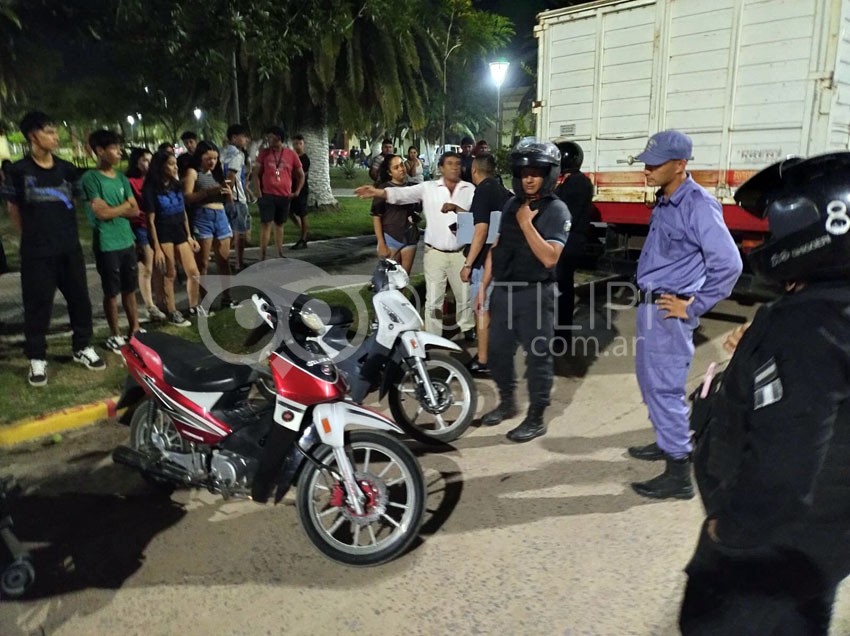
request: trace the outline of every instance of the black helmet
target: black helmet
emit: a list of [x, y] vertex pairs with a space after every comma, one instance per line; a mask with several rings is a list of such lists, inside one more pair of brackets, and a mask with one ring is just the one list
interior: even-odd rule
[[790, 157], [759, 172], [742, 185], [735, 194], [735, 201], [748, 212], [760, 218], [767, 218], [771, 235], [768, 241], [750, 253], [750, 262], [755, 272], [769, 279], [780, 282], [847, 278], [850, 271], [850, 152], [838, 152], [813, 157], [805, 160], [798, 157]]
[[556, 143], [557, 147], [561, 153], [561, 160], [560, 167], [561, 173], [575, 173], [579, 171], [583, 162], [584, 154], [582, 148], [578, 143], [571, 141], [563, 141]]
[[540, 192], [541, 197], [552, 193], [559, 175], [561, 155], [557, 147], [551, 142], [546, 141], [540, 142], [533, 138], [525, 138], [520, 141], [509, 156], [509, 163], [513, 177], [513, 190], [516, 195], [521, 196], [523, 191], [520, 176], [522, 168], [529, 167], [548, 169], [550, 171], [544, 175], [544, 182]]

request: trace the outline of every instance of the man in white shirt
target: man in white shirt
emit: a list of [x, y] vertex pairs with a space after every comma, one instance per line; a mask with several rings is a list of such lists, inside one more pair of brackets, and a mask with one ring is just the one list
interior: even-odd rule
[[470, 183], [460, 180], [461, 160], [459, 153], [447, 152], [440, 157], [441, 178], [402, 188], [381, 189], [371, 186], [362, 186], [354, 191], [361, 198], [381, 197], [393, 204], [401, 204], [421, 202], [426, 223], [425, 236], [424, 270], [426, 283], [425, 329], [430, 332], [442, 335], [442, 309], [445, 297], [446, 283], [450, 285], [455, 298], [457, 324], [467, 340], [474, 340], [474, 323], [469, 294], [469, 286], [461, 280], [460, 272], [464, 264], [465, 257], [455, 235], [458, 212], [465, 213], [470, 209], [475, 187]]

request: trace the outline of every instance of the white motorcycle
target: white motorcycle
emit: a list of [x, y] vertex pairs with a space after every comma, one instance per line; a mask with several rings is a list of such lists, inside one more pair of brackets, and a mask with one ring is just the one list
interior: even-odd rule
[[[289, 328], [296, 342], [317, 344], [334, 362], [344, 375], [349, 385], [349, 396], [360, 404], [369, 393], [378, 390], [381, 398], [388, 394], [389, 407], [396, 422], [413, 438], [428, 443], [446, 443], [458, 439], [469, 427], [475, 415], [477, 392], [472, 376], [462, 363], [451, 355], [433, 350], [439, 348], [451, 351], [461, 351], [460, 347], [449, 340], [422, 330], [423, 321], [414, 307], [401, 291], [408, 283], [407, 273], [397, 262], [388, 259], [380, 261], [373, 276], [375, 294], [372, 300], [376, 316], [369, 334], [357, 348], [346, 337], [354, 319], [352, 312], [341, 306], [328, 306], [302, 295], [289, 307]], [[255, 296], [254, 303], [265, 303], [259, 310], [269, 317], [268, 325], [274, 328], [271, 313], [277, 309]]]

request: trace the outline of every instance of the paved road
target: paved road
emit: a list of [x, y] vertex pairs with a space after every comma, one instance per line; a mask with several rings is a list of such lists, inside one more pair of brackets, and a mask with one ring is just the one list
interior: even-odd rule
[[[663, 636], [673, 633], [684, 580], [682, 570], [693, 548], [702, 516], [699, 501], [653, 502], [633, 495], [628, 482], [653, 476], [659, 466], [625, 459], [624, 447], [650, 440], [650, 432], [633, 373], [634, 311], [616, 300], [606, 307], [596, 304], [593, 333], [603, 345], [598, 356], [557, 377], [549, 435], [525, 445], [513, 445], [503, 438], [510, 425], [471, 429], [452, 451], [420, 457], [429, 485], [428, 514], [421, 541], [408, 555], [388, 565], [364, 570], [342, 567], [320, 556], [302, 534], [291, 499], [274, 509], [247, 502], [226, 502], [202, 492], [179, 492], [170, 499], [154, 498], [135, 474], [110, 462], [109, 451], [127, 436], [121, 426], [105, 424], [55, 446], [0, 454], [0, 465], [20, 475], [28, 490], [17, 519], [22, 536], [37, 545], [39, 583], [32, 599], [0, 604], [0, 633], [5, 635], [174, 634], [327, 634], [348, 633]], [[693, 383], [710, 360], [723, 358], [720, 339], [733, 325], [752, 314], [752, 309], [726, 302], [704, 321], [699, 336]], [[838, 600], [833, 634], [850, 634], [850, 592], [845, 585]], [[494, 406], [494, 385], [481, 381], [479, 413]]]

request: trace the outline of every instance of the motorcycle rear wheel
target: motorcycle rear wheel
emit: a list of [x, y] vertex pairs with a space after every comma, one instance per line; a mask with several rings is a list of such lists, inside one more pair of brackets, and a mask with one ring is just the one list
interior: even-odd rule
[[[296, 503], [302, 525], [310, 541], [326, 556], [333, 560], [355, 566], [374, 566], [391, 560], [403, 553], [416, 538], [424, 515], [426, 492], [423, 474], [416, 459], [408, 448], [396, 438], [381, 432], [356, 431], [348, 434], [345, 448], [362, 493], [366, 498], [363, 515], [359, 516], [348, 503], [344, 484], [333, 480], [327, 470], [321, 470], [312, 462], [307, 462], [298, 480]], [[314, 460], [339, 473], [332, 447], [322, 445], [314, 454]]]
[[414, 372], [408, 370], [397, 385], [390, 387], [388, 394], [388, 402], [394, 420], [416, 440], [426, 443], [449, 443], [461, 437], [469, 427], [474, 419], [477, 400], [477, 390], [470, 372], [453, 356], [441, 353], [429, 352], [424, 364], [432, 385], [439, 396], [437, 410], [426, 408], [426, 398]]
[[[161, 454], [163, 450], [178, 452], [189, 452], [188, 445], [180, 435], [170, 417], [160, 410], [151, 398], [145, 398], [138, 406], [134, 412], [130, 423], [130, 433], [129, 446], [134, 450], [147, 453]], [[159, 491], [168, 494], [174, 491], [178, 485], [176, 482], [153, 475], [145, 471], [139, 471], [142, 477]]]

